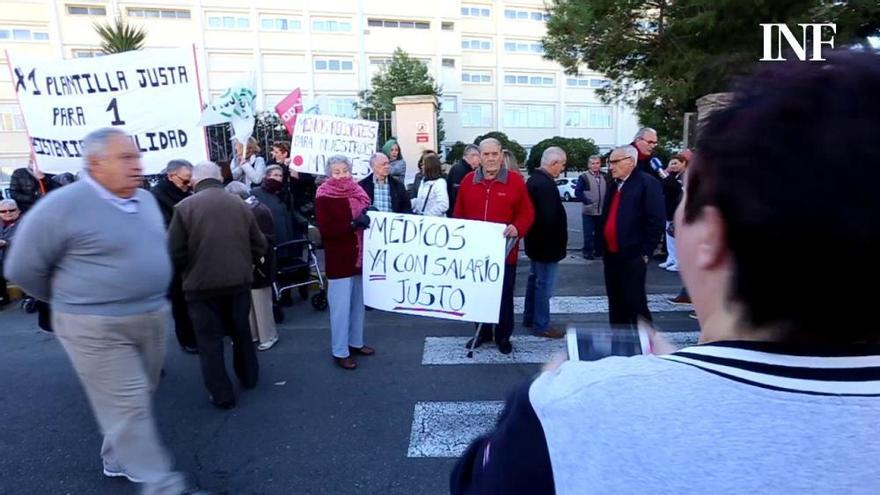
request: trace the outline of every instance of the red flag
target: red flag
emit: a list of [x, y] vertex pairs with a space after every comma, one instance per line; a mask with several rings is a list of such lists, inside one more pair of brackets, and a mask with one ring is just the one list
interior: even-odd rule
[[276, 105], [275, 109], [281, 120], [287, 129], [288, 133], [292, 136], [297, 114], [302, 113], [303, 109], [301, 90], [297, 88]]

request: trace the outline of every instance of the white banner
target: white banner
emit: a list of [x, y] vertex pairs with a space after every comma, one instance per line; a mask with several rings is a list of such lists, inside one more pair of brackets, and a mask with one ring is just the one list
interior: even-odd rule
[[448, 218], [370, 212], [371, 226], [364, 234], [363, 265], [364, 301], [367, 306], [387, 311], [461, 321], [497, 323], [499, 314], [504, 274], [506, 242], [503, 233], [505, 226], [501, 224]]
[[160, 173], [171, 159], [186, 159], [194, 163], [208, 158], [204, 132], [198, 125], [201, 111], [197, 76], [192, 49], [174, 49], [152, 49], [91, 58], [48, 60], [10, 55], [9, 60], [15, 90], [21, 107], [36, 160], [41, 170], [50, 173], [75, 172], [82, 168], [82, 139], [93, 130], [106, 127], [117, 127], [128, 133], [143, 155], [144, 174]]
[[295, 171], [324, 176], [326, 159], [334, 155], [343, 155], [351, 159], [353, 166], [352, 173], [358, 181], [370, 174], [369, 157], [375, 152], [378, 133], [378, 122], [312, 114], [302, 114], [297, 117], [292, 138], [291, 151], [291, 161]]
[[232, 127], [234, 139], [245, 146], [253, 133], [256, 119], [256, 93], [254, 89], [255, 85], [255, 74], [251, 72], [238, 84], [231, 87], [211, 101], [203, 111], [199, 125], [207, 126], [230, 122]]

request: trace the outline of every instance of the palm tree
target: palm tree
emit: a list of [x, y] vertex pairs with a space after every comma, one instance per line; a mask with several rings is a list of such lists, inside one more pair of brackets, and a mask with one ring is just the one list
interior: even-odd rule
[[129, 25], [124, 22], [121, 18], [117, 18], [113, 24], [109, 23], [101, 25], [96, 23], [94, 27], [102, 41], [101, 48], [104, 53], [109, 54], [142, 49], [146, 36], [146, 32], [140, 27]]

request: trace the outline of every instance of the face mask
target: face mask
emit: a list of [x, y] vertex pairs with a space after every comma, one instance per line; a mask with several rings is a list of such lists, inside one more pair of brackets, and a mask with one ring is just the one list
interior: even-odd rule
[[281, 191], [283, 186], [282, 182], [275, 179], [266, 178], [263, 182], [263, 187], [268, 193], [275, 194]]

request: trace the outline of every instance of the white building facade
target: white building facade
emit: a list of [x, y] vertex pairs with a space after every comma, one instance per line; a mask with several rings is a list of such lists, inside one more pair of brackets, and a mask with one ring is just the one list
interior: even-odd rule
[[[147, 31], [146, 47], [194, 46], [204, 98], [218, 94], [251, 69], [257, 74], [258, 105], [269, 110], [295, 87], [301, 88], [307, 101], [321, 96], [333, 114], [352, 115], [358, 92], [369, 87], [372, 76], [388, 61], [397, 47], [425, 63], [443, 89], [442, 110], [446, 133], [445, 146], [457, 141], [472, 142], [477, 135], [500, 130], [527, 148], [543, 139], [555, 136], [592, 138], [603, 150], [630, 141], [638, 125], [632, 110], [622, 105], [601, 103], [595, 91], [608, 82], [601, 75], [585, 68], [578, 77], [566, 76], [558, 64], [544, 59], [541, 39], [546, 33], [543, 0], [418, 0], [404, 3], [390, 0], [152, 0], [97, 0], [87, 1], [43, 0], [5, 0], [0, 11], [0, 55], [5, 63], [5, 53], [56, 58], [100, 56], [99, 39], [92, 24], [112, 21], [117, 15]], [[6, 182], [12, 169], [26, 165], [29, 152], [24, 120], [19, 112], [9, 71], [0, 69], [0, 182]]]

